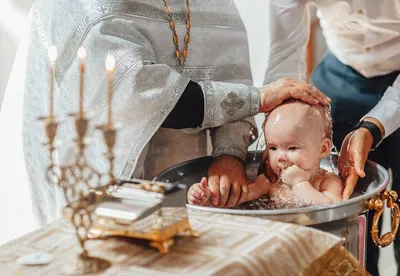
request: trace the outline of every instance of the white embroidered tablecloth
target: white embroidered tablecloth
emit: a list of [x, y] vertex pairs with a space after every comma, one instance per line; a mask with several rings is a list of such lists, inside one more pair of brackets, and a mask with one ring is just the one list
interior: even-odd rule
[[[161, 255], [153, 248], [148, 247], [146, 243], [136, 243], [131, 240], [123, 238], [113, 238], [105, 240], [95, 240], [87, 243], [90, 255], [104, 258], [112, 262], [112, 266], [104, 272], [97, 275], [115, 275], [119, 276], [132, 275], [217, 275], [225, 276], [238, 275], [365, 275], [365, 271], [353, 256], [339, 244], [339, 238], [331, 234], [307, 227], [242, 216], [235, 216], [220, 214], [199, 212], [189, 212], [191, 227], [202, 234], [199, 238], [184, 237], [177, 239], [175, 244], [167, 255]], [[73, 259], [80, 250], [72, 228], [64, 221], [56, 221], [39, 230], [11, 242], [0, 247], [0, 276], [7, 275], [60, 275], [60, 269]], [[50, 264], [42, 266], [26, 266], [18, 265], [16, 261], [19, 256], [39, 251], [48, 251], [54, 255], [54, 260]], [[169, 212], [181, 214], [184, 209], [178, 208], [169, 208]]]

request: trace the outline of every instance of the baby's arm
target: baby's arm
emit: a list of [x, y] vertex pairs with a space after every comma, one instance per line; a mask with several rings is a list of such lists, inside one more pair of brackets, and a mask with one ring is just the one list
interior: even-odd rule
[[300, 198], [306, 201], [311, 201], [317, 204], [333, 203], [334, 202], [341, 201], [342, 197], [343, 187], [343, 183], [338, 177], [333, 175], [329, 175], [323, 179], [320, 185], [320, 191], [316, 190], [311, 184], [311, 183], [307, 181], [303, 181], [296, 184], [292, 186], [292, 190], [295, 195]]
[[320, 186], [320, 190], [315, 189], [311, 183], [309, 182], [310, 176], [309, 172], [303, 170], [295, 165], [293, 165], [288, 168], [282, 173], [282, 182], [289, 186], [296, 197], [303, 200], [307, 202], [313, 202], [317, 204], [322, 204], [335, 202], [340, 200], [340, 197], [342, 193], [343, 185], [339, 178], [333, 175], [325, 176], [322, 180]]
[[292, 200], [295, 196], [294, 196], [293, 192], [290, 187], [284, 184], [283, 184], [279, 181], [280, 182], [273, 183], [270, 188], [269, 193], [270, 198], [274, 200], [275, 201], [288, 201]]
[[207, 185], [207, 180], [204, 176], [199, 183], [193, 184], [189, 189], [187, 197], [190, 204], [205, 206], [212, 206], [210, 199], [211, 192], [208, 186]]
[[264, 195], [268, 194], [271, 187], [271, 183], [268, 179], [264, 174], [261, 174], [256, 178], [255, 183], [249, 183], [248, 186], [248, 193], [244, 193], [243, 191], [236, 205], [239, 205], [245, 202], [256, 199]]
[[328, 197], [334, 202], [341, 201], [344, 188], [343, 182], [342, 181], [338, 176], [334, 175], [325, 176], [320, 185], [320, 192]]

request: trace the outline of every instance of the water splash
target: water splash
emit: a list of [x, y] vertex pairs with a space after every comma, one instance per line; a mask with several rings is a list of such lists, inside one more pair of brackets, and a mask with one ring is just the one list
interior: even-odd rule
[[261, 131], [261, 132], [258, 136], [256, 144], [255, 153], [254, 153], [252, 161], [255, 162], [257, 158], [256, 159], [257, 155], [258, 149], [261, 136], [263, 136], [263, 131]]
[[332, 141], [332, 145], [331, 152], [329, 154], [329, 160], [332, 171], [330, 171], [334, 174], [339, 176], [339, 171], [337, 167], [335, 165], [333, 159], [333, 155], [338, 156], [339, 156], [339, 152], [336, 147]]
[[298, 199], [294, 198], [286, 201], [281, 200], [283, 199], [266, 196], [263, 196], [259, 198], [258, 199], [246, 202], [236, 207], [235, 208], [235, 209], [244, 210], [268, 210], [287, 209], [291, 209], [295, 208], [306, 207], [314, 205], [313, 203], [307, 203]]

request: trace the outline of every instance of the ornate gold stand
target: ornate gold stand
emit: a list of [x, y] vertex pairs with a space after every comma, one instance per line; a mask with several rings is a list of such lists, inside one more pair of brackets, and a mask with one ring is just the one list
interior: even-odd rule
[[163, 228], [152, 227], [143, 231], [137, 230], [129, 230], [128, 227], [121, 226], [119, 229], [111, 227], [96, 225], [92, 228], [91, 235], [93, 238], [97, 238], [111, 236], [120, 236], [139, 239], [146, 240], [150, 241], [150, 246], [156, 248], [159, 252], [163, 254], [168, 253], [170, 248], [174, 243], [174, 237], [182, 235], [190, 236], [195, 237], [199, 237], [199, 233], [192, 229], [189, 223], [188, 218], [182, 220], [174, 223]]

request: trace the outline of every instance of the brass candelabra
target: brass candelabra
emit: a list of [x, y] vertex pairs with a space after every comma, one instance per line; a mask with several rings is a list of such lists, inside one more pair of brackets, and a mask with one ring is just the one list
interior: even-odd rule
[[115, 145], [117, 129], [114, 125], [109, 124], [98, 126], [98, 129], [102, 131], [107, 150], [106, 157], [109, 162], [109, 168], [108, 172], [102, 174], [92, 167], [89, 163], [85, 155], [85, 150], [88, 144], [86, 136], [89, 120], [84, 113], [82, 114], [74, 114], [71, 116], [75, 122], [76, 135], [73, 142], [76, 150], [75, 162], [68, 164], [57, 164], [54, 159], [55, 145], [57, 130], [60, 120], [52, 116], [41, 118], [45, 125], [45, 128], [47, 140], [45, 144], [49, 152], [50, 164], [47, 168], [46, 175], [49, 182], [57, 184], [63, 191], [67, 206], [71, 210], [70, 221], [75, 228], [76, 236], [82, 249], [82, 252], [77, 261], [76, 265], [71, 266], [73, 274], [81, 273], [84, 274], [102, 271], [110, 266], [109, 262], [103, 259], [90, 257], [84, 243], [89, 240], [89, 233], [92, 227], [93, 222], [92, 215], [97, 206], [108, 193], [117, 183], [113, 173], [113, 167], [114, 155], [113, 150]]
[[[46, 138], [44, 144], [49, 153], [50, 163], [46, 171], [46, 175], [48, 182], [55, 183], [62, 189], [67, 206], [70, 212], [69, 222], [75, 227], [76, 236], [82, 249], [82, 253], [79, 255], [74, 264], [66, 266], [64, 272], [76, 275], [94, 273], [102, 271], [108, 268], [111, 264], [106, 260], [90, 256], [84, 244], [89, 240], [89, 234], [93, 224], [94, 211], [103, 198], [108, 195], [108, 190], [113, 188], [117, 183], [113, 173], [114, 151], [116, 140], [117, 128], [115, 123], [111, 121], [111, 107], [107, 108], [109, 112], [107, 124], [96, 126], [98, 130], [102, 131], [105, 144], [107, 148], [105, 155], [109, 164], [109, 168], [107, 172], [102, 173], [96, 170], [88, 161], [85, 152], [90, 143], [86, 136], [90, 120], [87, 115], [83, 110], [83, 93], [85, 65], [83, 61], [86, 57], [86, 52], [84, 48], [79, 48], [78, 55], [81, 59], [80, 66], [79, 112], [68, 116], [74, 120], [75, 130], [76, 134], [73, 140], [73, 144], [76, 150], [74, 161], [68, 164], [58, 164], [55, 159], [57, 129], [61, 122], [60, 118], [54, 116], [53, 108], [54, 96], [54, 64], [56, 56], [56, 51], [53, 47], [49, 49], [49, 56], [52, 63], [51, 69], [50, 102], [50, 115], [39, 119], [44, 123]], [[111, 97], [112, 89], [111, 74], [115, 65], [113, 58], [107, 57], [107, 65], [109, 88], [108, 97]], [[111, 99], [109, 99], [107, 104], [111, 105]]]
[[[85, 153], [89, 145], [89, 141], [86, 137], [90, 120], [85, 111], [83, 102], [84, 94], [84, 82], [86, 50], [82, 48], [78, 50], [80, 79], [79, 88], [79, 112], [69, 115], [70, 119], [74, 120], [75, 132], [73, 143], [75, 150], [73, 162], [60, 164], [55, 159], [57, 130], [61, 122], [60, 118], [55, 116], [53, 111], [54, 99], [54, 65], [57, 54], [55, 48], [51, 47], [48, 52], [52, 65], [50, 69], [50, 100], [49, 115], [39, 119], [44, 123], [46, 138], [44, 144], [49, 153], [50, 165], [45, 169], [48, 182], [57, 184], [63, 192], [67, 206], [63, 210], [64, 216], [73, 226], [82, 251], [74, 263], [67, 266], [63, 269], [64, 273], [78, 275], [98, 273], [112, 266], [109, 261], [89, 255], [85, 245], [87, 240], [111, 236], [122, 236], [150, 241], [150, 246], [157, 248], [160, 253], [168, 253], [170, 248], [174, 243], [174, 237], [183, 234], [197, 237], [198, 233], [192, 230], [185, 210], [178, 215], [161, 209], [171, 204], [175, 206], [179, 201], [179, 207], [184, 207], [186, 203], [186, 185], [159, 183], [154, 183], [142, 180], [131, 180], [123, 182], [117, 180], [114, 175], [114, 151], [118, 126], [112, 119], [111, 97], [113, 93], [113, 86], [112, 75], [115, 68], [115, 59], [109, 55], [106, 60], [106, 76], [108, 85], [107, 102], [107, 122], [96, 127], [102, 132], [106, 148], [105, 157], [108, 161], [108, 172], [98, 172], [90, 163]], [[119, 208], [127, 211], [128, 215], [120, 217]]]

